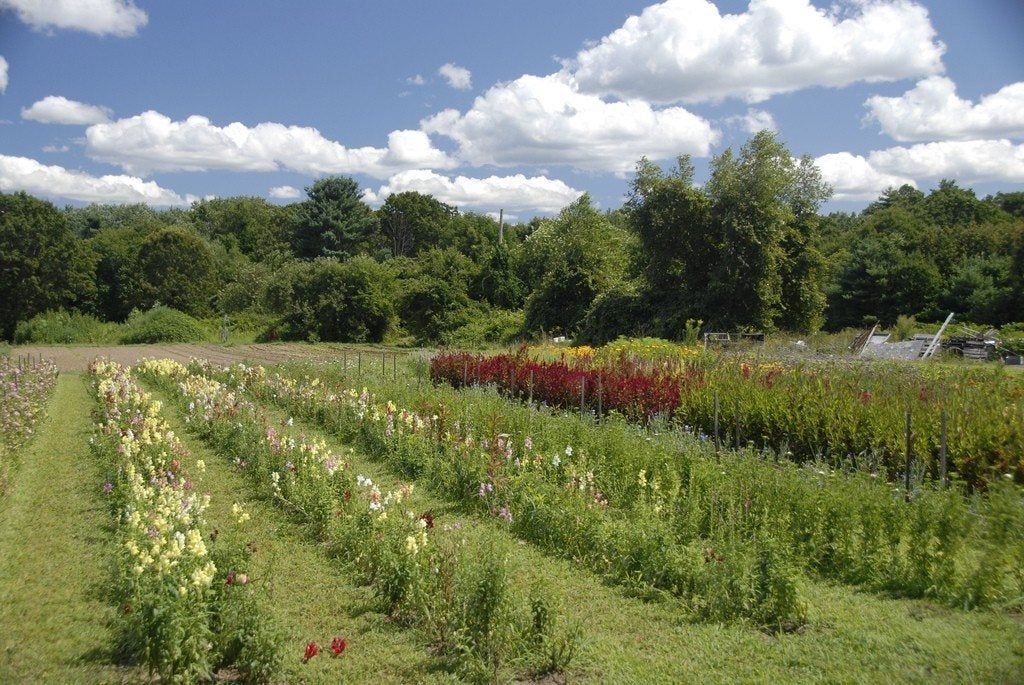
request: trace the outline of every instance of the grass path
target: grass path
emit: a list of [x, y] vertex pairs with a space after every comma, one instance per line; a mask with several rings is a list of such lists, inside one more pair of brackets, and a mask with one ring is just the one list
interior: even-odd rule
[[[893, 600], [826, 583], [808, 582], [805, 588], [810, 604], [810, 623], [801, 634], [771, 636], [742, 624], [723, 625], [689, 622], [674, 602], [646, 602], [633, 598], [569, 561], [544, 554], [538, 548], [515, 539], [499, 521], [463, 515], [455, 505], [418, 488], [409, 503], [411, 509], [434, 511], [439, 524], [459, 522], [466, 530], [503, 538], [515, 547], [515, 575], [544, 579], [562, 602], [565, 613], [582, 628], [583, 643], [571, 680], [616, 683], [734, 682], [879, 682], [1024, 682], [1024, 621], [1021, 616], [986, 612], [963, 612], [921, 601]], [[330, 449], [345, 454], [352, 467], [387, 489], [400, 480], [385, 466], [372, 460], [307, 421], [294, 418], [294, 427], [282, 431], [325, 439]], [[281, 424], [288, 416], [275, 407], [262, 407]]]
[[46, 418], [23, 456], [6, 501], [0, 503], [0, 682], [116, 682], [136, 679], [140, 673], [112, 664], [115, 609], [103, 599], [113, 551], [109, 519], [101, 498], [101, 473], [89, 450], [91, 398], [80, 374], [61, 374]]
[[[323, 547], [312, 541], [296, 523], [270, 500], [255, 496], [242, 475], [204, 442], [188, 432], [175, 404], [166, 393], [146, 387], [164, 402], [162, 414], [196, 461], [202, 459], [207, 467], [198, 487], [212, 497], [206, 516], [209, 526], [228, 541], [256, 544], [252, 580], [265, 598], [267, 609], [285, 633], [285, 682], [326, 682], [424, 683], [452, 681], [415, 632], [397, 626], [376, 610], [370, 588], [356, 585], [338, 562], [331, 560]], [[326, 652], [332, 636], [344, 636], [350, 645], [341, 659], [333, 659], [325, 653], [305, 664], [301, 662], [306, 642], [316, 640]], [[230, 509], [237, 501], [250, 515], [250, 520], [240, 525]]]

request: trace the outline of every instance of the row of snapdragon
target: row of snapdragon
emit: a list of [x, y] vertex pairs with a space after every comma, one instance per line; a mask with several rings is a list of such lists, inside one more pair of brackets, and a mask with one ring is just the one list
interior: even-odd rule
[[633, 482], [643, 481], [642, 491], [628, 510], [614, 504], [594, 453], [580, 448], [570, 437], [555, 450], [546, 436], [497, 427], [501, 420], [496, 413], [478, 423], [467, 413], [437, 401], [430, 392], [401, 408], [393, 401], [356, 388], [336, 389], [314, 377], [293, 377], [266, 372], [262, 367], [235, 366], [228, 369], [205, 368], [205, 372], [261, 399], [277, 402], [296, 414], [306, 416], [348, 440], [355, 440], [370, 454], [408, 475], [426, 481], [435, 491], [503, 521], [518, 536], [547, 550], [587, 565], [604, 575], [644, 593], [668, 593], [682, 599], [697, 615], [714, 620], [744, 618], [758, 624], [779, 627], [794, 626], [804, 621], [805, 609], [790, 553], [768, 529], [762, 527], [750, 539], [740, 539], [729, 524], [682, 541], [676, 534], [667, 513], [678, 488], [653, 471], [633, 470]]
[[56, 384], [57, 368], [53, 362], [45, 359], [27, 363], [16, 361], [7, 356], [0, 356], [0, 495], [5, 491], [7, 478], [16, 452], [33, 434], [36, 426], [44, 415], [47, 401]]
[[1020, 606], [1024, 591], [1024, 492], [1007, 478], [992, 483], [987, 493], [965, 497], [961, 491], [924, 485], [908, 493], [872, 473], [835, 471], [820, 463], [800, 465], [752, 451], [719, 451], [705, 438], [636, 427], [618, 417], [597, 425], [591, 419], [522, 407], [485, 388], [467, 392], [393, 384], [380, 385], [376, 394], [349, 387], [325, 365], [308, 377], [309, 366], [285, 375], [235, 368], [227, 380], [309, 416], [349, 438], [360, 438], [369, 451], [414, 475], [421, 475], [442, 491], [510, 518], [516, 534], [583, 561], [626, 582], [642, 582], [689, 598], [708, 615], [750, 615], [762, 621], [795, 621], [800, 615], [797, 570], [816, 576], [903, 595], [935, 598], [957, 606]]
[[205, 471], [202, 460], [189, 465], [190, 455], [160, 415], [161, 403], [138, 387], [128, 367], [100, 359], [90, 366], [94, 391], [101, 413], [92, 442], [94, 451], [110, 475], [103, 488], [116, 523], [117, 552], [114, 591], [122, 609], [120, 650], [123, 656], [142, 663], [163, 682], [197, 682], [210, 680], [218, 669], [232, 668], [249, 681], [269, 681], [278, 674], [281, 661], [272, 631], [257, 602], [247, 573], [248, 559], [244, 550], [214, 549], [204, 516], [210, 497], [197, 492], [192, 474]]
[[458, 526], [436, 525], [432, 512], [411, 510], [408, 505], [414, 485], [404, 483], [386, 492], [369, 478], [353, 471], [346, 456], [331, 452], [324, 442], [293, 437], [285, 426], [276, 426], [237, 390], [170, 360], [142, 362], [139, 373], [180, 398], [189, 425], [235, 464], [255, 486], [308, 525], [313, 535], [328, 544], [373, 587], [388, 612], [399, 620], [422, 629], [440, 653], [450, 658], [458, 672], [475, 680], [493, 680], [506, 671], [549, 671], [565, 668], [573, 652], [573, 638], [560, 628], [552, 615], [552, 601], [540, 587], [522, 593], [509, 579], [505, 551], [486, 543], [469, 544]]

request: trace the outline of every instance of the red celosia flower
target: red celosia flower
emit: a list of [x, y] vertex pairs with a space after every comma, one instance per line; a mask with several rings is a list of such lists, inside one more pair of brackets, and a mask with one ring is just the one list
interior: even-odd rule
[[860, 399], [863, 404], [867, 404], [872, 398], [872, 392], [865, 390], [860, 393]]
[[431, 512], [426, 512], [419, 517], [426, 522], [427, 529], [432, 529], [434, 526], [434, 518]]
[[347, 647], [347, 642], [345, 638], [340, 637], [336, 637], [332, 639], [331, 646], [331, 650], [335, 656], [340, 656], [344, 652]]
[[310, 641], [306, 646], [305, 651], [304, 661], [308, 661], [312, 658], [319, 654], [320, 648], [318, 644], [314, 641]]
[[348, 503], [351, 499], [351, 492], [347, 491], [345, 491], [343, 495], [343, 500]]
[[226, 579], [226, 584], [229, 585], [233, 585], [235, 582], [235, 573], [236, 572], [232, 571], [227, 574]]

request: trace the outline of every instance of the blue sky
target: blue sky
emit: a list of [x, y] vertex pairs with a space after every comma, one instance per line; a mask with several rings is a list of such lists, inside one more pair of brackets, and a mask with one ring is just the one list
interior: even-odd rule
[[775, 127], [794, 154], [812, 154], [837, 190], [831, 209], [858, 209], [887, 185], [910, 181], [924, 190], [952, 176], [984, 193], [1024, 189], [1024, 4], [1017, 0], [878, 0], [829, 3], [800, 0], [672, 0], [660, 3], [561, 0], [554, 2], [159, 2], [114, 0], [0, 0], [0, 191], [27, 190], [62, 204], [101, 201], [175, 205], [208, 195], [257, 195], [285, 203], [320, 174], [343, 173], [354, 175], [375, 203], [392, 191], [418, 189], [468, 209], [527, 216], [552, 212], [585, 190], [605, 209], [620, 205], [632, 164], [642, 153], [668, 165], [677, 152], [693, 153], [702, 179], [711, 157], [763, 126]]

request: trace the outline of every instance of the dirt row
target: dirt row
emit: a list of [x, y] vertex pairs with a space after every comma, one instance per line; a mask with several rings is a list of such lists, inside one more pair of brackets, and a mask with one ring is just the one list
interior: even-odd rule
[[[123, 364], [133, 364], [145, 358], [169, 358], [184, 362], [194, 357], [207, 359], [216, 364], [229, 364], [243, 361], [270, 364], [299, 359], [331, 360], [342, 356], [342, 350], [296, 343], [279, 344], [251, 344], [228, 346], [212, 344], [177, 344], [110, 346], [21, 346], [9, 349], [10, 357], [45, 357], [53, 360], [61, 371], [84, 371], [90, 362], [97, 357], [105, 357]], [[377, 355], [381, 350], [373, 350]]]

